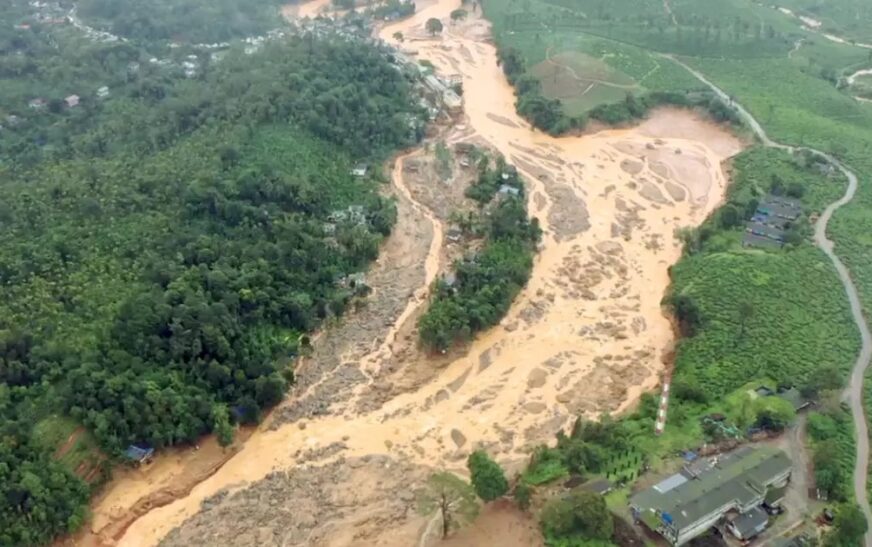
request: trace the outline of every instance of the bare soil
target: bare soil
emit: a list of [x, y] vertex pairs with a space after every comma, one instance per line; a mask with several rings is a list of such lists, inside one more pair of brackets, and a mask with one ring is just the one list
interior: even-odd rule
[[[433, 180], [433, 158], [419, 149], [401, 157], [392, 165], [392, 189], [398, 200], [399, 222], [366, 280], [375, 292], [364, 307], [317, 336], [313, 354], [300, 365], [295, 391], [219, 470], [203, 480], [195, 471], [173, 477], [188, 487], [172, 502], [144, 513], [134, 510], [163, 486], [139, 481], [122, 490], [112, 489], [94, 506], [95, 523], [133, 522], [108, 539], [120, 545], [154, 545], [167, 536], [168, 545], [194, 544], [213, 527], [230, 534], [225, 545], [311, 541], [311, 545], [378, 545], [385, 527], [414, 537], [428, 524], [393, 502], [397, 480], [408, 488], [430, 468], [462, 469], [469, 452], [482, 446], [503, 463], [523, 461], [532, 443], [548, 442], [579, 413], [592, 417], [629, 408], [644, 390], [657, 386], [675, 335], [659, 304], [669, 283], [668, 268], [681, 254], [674, 230], [699, 224], [723, 199], [727, 181], [720, 162], [739, 151], [743, 144], [724, 130], [686, 111], [662, 109], [638, 127], [556, 139], [532, 130], [514, 111], [515, 96], [498, 66], [487, 23], [472, 13], [466, 22], [447, 22], [460, 0], [442, 0], [419, 8], [413, 17], [384, 27], [379, 34], [388, 42], [397, 31], [443, 74], [463, 74], [465, 118], [441, 135], [451, 150], [459, 142], [478, 142], [503, 154], [526, 179], [530, 210], [538, 216], [544, 235], [530, 280], [501, 324], [452, 354], [432, 357], [417, 350], [414, 325], [426, 302], [427, 288], [449, 261], [452, 251], [446, 241], [446, 216], [462, 204], [463, 181]], [[385, 475], [367, 465], [337, 469], [336, 460], [390, 463], [392, 470]], [[435, 39], [424, 31], [424, 22], [432, 16], [444, 20], [445, 31]], [[490, 518], [521, 531], [523, 517], [502, 511]], [[298, 502], [313, 519], [294, 520], [293, 508]], [[452, 173], [461, 178], [464, 171], [455, 155]], [[286, 505], [284, 490], [297, 494]], [[238, 513], [240, 526], [226, 523]]]

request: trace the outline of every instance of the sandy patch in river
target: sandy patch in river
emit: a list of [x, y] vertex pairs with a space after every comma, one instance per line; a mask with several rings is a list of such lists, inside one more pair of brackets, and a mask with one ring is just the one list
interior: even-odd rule
[[[200, 510], [200, 503], [220, 491], [233, 490], [298, 465], [301, 452], [342, 443], [341, 455], [348, 458], [384, 453], [407, 465], [462, 467], [469, 450], [482, 445], [502, 460], [520, 460], [534, 443], [548, 441], [578, 413], [589, 415], [624, 409], [659, 381], [663, 356], [674, 340], [659, 303], [669, 283], [667, 269], [681, 254], [673, 235], [676, 228], [698, 224], [723, 199], [726, 181], [720, 162], [741, 150], [741, 143], [728, 133], [685, 111], [662, 109], [637, 128], [559, 139], [535, 132], [515, 114], [513, 93], [497, 65], [487, 23], [472, 15], [465, 23], [449, 24], [449, 13], [460, 5], [459, 0], [444, 0], [420, 9], [412, 18], [383, 28], [380, 35], [388, 41], [400, 30], [422, 58], [430, 60], [442, 73], [463, 75], [466, 127], [448, 140], [482, 139], [515, 164], [527, 180], [530, 211], [538, 216], [545, 233], [531, 279], [501, 325], [478, 337], [463, 355], [449, 362], [420, 387], [391, 397], [378, 408], [361, 412], [361, 402], [391, 367], [432, 369], [432, 362], [411, 351], [398, 360], [395, 352], [406, 343], [412, 327], [407, 323], [422, 302], [422, 290], [440, 269], [443, 223], [416, 200], [404, 181], [401, 161], [393, 172], [395, 186], [433, 237], [414, 238], [395, 244], [407, 254], [427, 246], [426, 257], [408, 259], [418, 263], [419, 284], [402, 310], [382, 317], [379, 328], [386, 332], [353, 352], [332, 357], [338, 367], [329, 366], [276, 412], [276, 416], [305, 417], [305, 428], [279, 420], [255, 433], [235, 457], [184, 497], [137, 519], [120, 539], [119, 545], [152, 545]], [[347, 386], [354, 393], [316, 411], [295, 401], [317, 392], [317, 385], [332, 393]], [[431, 39], [422, 27], [430, 16], [444, 20], [443, 36]], [[185, 537], [199, 521], [190, 521], [173, 536]], [[111, 497], [95, 508], [97, 514], [113, 504]], [[337, 370], [345, 370], [347, 382], [335, 380]]]

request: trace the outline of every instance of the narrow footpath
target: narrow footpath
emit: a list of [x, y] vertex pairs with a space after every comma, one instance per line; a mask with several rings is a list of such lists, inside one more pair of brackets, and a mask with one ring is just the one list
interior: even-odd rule
[[[826, 232], [829, 221], [836, 210], [852, 201], [858, 185], [857, 176], [842, 163], [827, 153], [807, 147], [795, 147], [778, 143], [770, 139], [758, 121], [743, 107], [734, 101], [732, 97], [691, 67], [671, 56], [663, 55], [684, 68], [700, 81], [709, 87], [723, 100], [734, 106], [746, 122], [765, 146], [794, 152], [805, 150], [818, 155], [840, 170], [848, 179], [848, 185], [844, 195], [825, 209], [815, 226], [814, 242], [824, 252], [834, 265], [848, 298], [854, 320], [860, 332], [862, 345], [851, 374], [850, 382], [843, 397], [849, 402], [855, 426], [856, 436], [856, 455], [854, 477], [854, 485], [855, 497], [868, 522], [872, 524], [872, 517], [867, 492], [869, 453], [869, 438], [868, 425], [863, 405], [863, 385], [865, 373], [872, 357], [872, 336], [863, 313], [858, 293], [847, 268], [833, 250], [833, 242], [827, 238]], [[872, 526], [866, 533], [864, 547], [872, 547]]]

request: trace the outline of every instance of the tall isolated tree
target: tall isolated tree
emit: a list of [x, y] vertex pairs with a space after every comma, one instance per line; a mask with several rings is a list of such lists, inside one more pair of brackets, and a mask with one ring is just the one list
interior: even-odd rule
[[598, 540], [609, 540], [614, 532], [614, 521], [603, 496], [591, 491], [581, 490], [575, 492], [564, 498], [556, 498], [549, 501], [544, 507], [540, 516], [540, 524], [545, 535], [556, 538], [580, 536], [585, 539]]
[[438, 511], [442, 521], [442, 539], [446, 538], [450, 532], [475, 519], [479, 511], [479, 507], [474, 490], [467, 482], [452, 473], [443, 471], [435, 473], [430, 476], [424, 489], [418, 493], [418, 509], [424, 515], [430, 515]]
[[217, 403], [212, 405], [212, 412], [213, 430], [217, 437], [220, 446], [225, 447], [233, 443], [234, 435], [234, 429], [230, 421], [228, 409], [226, 404]]
[[486, 502], [492, 501], [506, 494], [508, 490], [508, 483], [501, 467], [482, 450], [476, 450], [469, 456], [467, 464], [470, 472], [472, 485], [479, 498]]
[[442, 32], [443, 28], [443, 24], [439, 19], [435, 18], [431, 18], [426, 21], [425, 26], [425, 30], [433, 36]]
[[856, 504], [846, 504], [837, 512], [832, 532], [825, 536], [824, 545], [828, 547], [845, 547], [862, 544], [862, 538], [868, 528], [868, 523], [860, 509]]

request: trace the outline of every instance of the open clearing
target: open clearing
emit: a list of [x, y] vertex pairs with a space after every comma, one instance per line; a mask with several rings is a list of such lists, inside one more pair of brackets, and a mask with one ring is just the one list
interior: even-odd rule
[[629, 76], [611, 67], [603, 61], [579, 52], [566, 52], [553, 55], [549, 52], [546, 60], [532, 67], [530, 73], [541, 81], [543, 94], [548, 98], [561, 100], [568, 115], [582, 114], [598, 105], [618, 102], [624, 99], [628, 93], [640, 94], [645, 90]]

